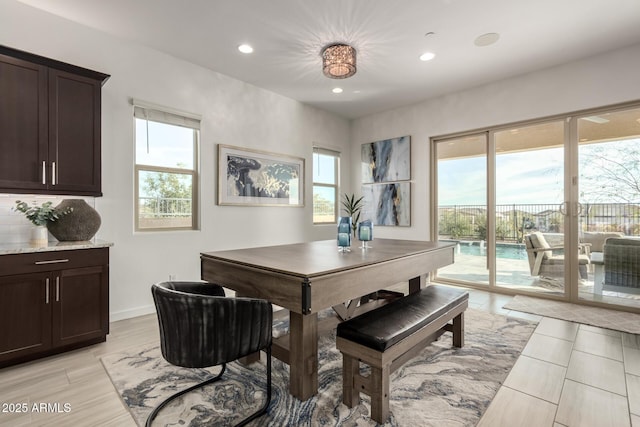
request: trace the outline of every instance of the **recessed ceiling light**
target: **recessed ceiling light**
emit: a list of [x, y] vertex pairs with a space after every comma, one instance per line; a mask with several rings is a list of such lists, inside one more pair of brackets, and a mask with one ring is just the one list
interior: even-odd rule
[[419, 57], [421, 61], [427, 61], [432, 60], [435, 56], [435, 54], [431, 52], [425, 52]]
[[608, 119], [598, 116], [591, 116], [587, 117], [583, 117], [583, 120], [585, 120], [598, 124], [602, 124], [607, 123], [610, 121]]
[[253, 47], [247, 44], [242, 44], [238, 46], [238, 50], [243, 53], [248, 54], [253, 52]]
[[338, 94], [338, 93], [342, 93], [343, 91], [343, 89], [339, 87], [337, 87], [332, 89], [332, 92]]
[[475, 46], [482, 47], [491, 45], [495, 43], [499, 40], [500, 36], [498, 33], [487, 33], [477, 37], [474, 42]]

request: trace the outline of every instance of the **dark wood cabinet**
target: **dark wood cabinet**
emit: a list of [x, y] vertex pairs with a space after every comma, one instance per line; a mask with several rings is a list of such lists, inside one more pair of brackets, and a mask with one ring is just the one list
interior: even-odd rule
[[47, 90], [48, 84], [46, 67], [16, 58], [0, 54], [0, 154], [0, 190], [17, 189], [34, 191], [46, 188], [43, 183], [45, 170], [48, 159], [48, 119]]
[[0, 256], [0, 349], [0, 367], [104, 341], [109, 330], [108, 299], [108, 248], [102, 248], [9, 255]]
[[101, 196], [101, 87], [108, 75], [2, 46], [0, 46], [0, 153], [0, 192], [17, 193], [58, 194]]
[[49, 275], [45, 273], [35, 273], [4, 277], [0, 277], [0, 367], [5, 361], [16, 359], [36, 353], [45, 352], [51, 348], [51, 311], [49, 280]]

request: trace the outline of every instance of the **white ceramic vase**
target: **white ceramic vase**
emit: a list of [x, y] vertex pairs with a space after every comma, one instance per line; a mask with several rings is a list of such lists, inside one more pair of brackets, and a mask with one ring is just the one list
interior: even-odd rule
[[31, 239], [30, 241], [31, 245], [38, 247], [43, 247], [48, 245], [48, 230], [46, 226], [34, 226], [31, 230]]

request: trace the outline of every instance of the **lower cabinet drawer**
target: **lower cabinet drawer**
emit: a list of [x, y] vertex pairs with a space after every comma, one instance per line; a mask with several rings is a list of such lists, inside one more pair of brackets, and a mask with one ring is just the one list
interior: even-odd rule
[[52, 271], [77, 268], [94, 265], [103, 265], [108, 264], [109, 248], [103, 248], [68, 250], [19, 254], [0, 255], [0, 275], [5, 276], [19, 274]]

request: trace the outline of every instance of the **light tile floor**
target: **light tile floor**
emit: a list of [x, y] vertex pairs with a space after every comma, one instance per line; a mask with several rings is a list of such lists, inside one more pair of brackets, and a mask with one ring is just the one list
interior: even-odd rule
[[[470, 307], [490, 312], [539, 322], [537, 329], [479, 424], [488, 427], [537, 426], [558, 427], [567, 426], [627, 426], [640, 427], [640, 336], [621, 333], [504, 309], [502, 308], [512, 297], [470, 289]], [[135, 423], [116, 392], [100, 361], [100, 357], [158, 340], [157, 322], [154, 314], [112, 323], [110, 335], [105, 343], [0, 370], [0, 404], [21, 403], [69, 403], [71, 412], [11, 413], [0, 411], [0, 426], [66, 426], [135, 427]]]
[[[627, 426], [640, 427], [640, 336], [549, 318], [541, 318], [535, 331], [514, 367], [478, 425], [484, 427], [530, 426], [623, 427]], [[512, 298], [507, 296], [476, 294], [472, 292], [469, 305], [510, 316], [523, 317], [519, 312], [493, 309]], [[535, 321], [535, 317], [525, 317]]]

